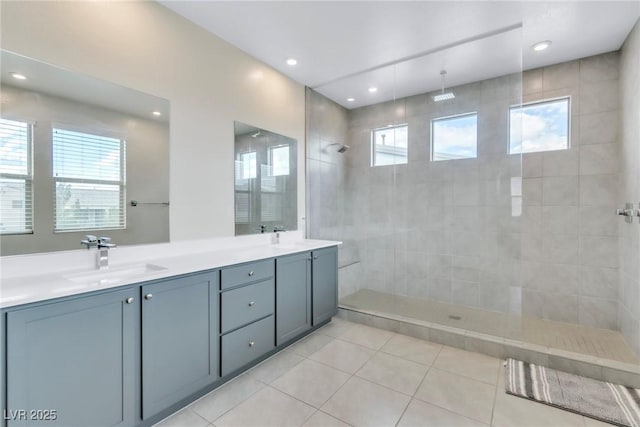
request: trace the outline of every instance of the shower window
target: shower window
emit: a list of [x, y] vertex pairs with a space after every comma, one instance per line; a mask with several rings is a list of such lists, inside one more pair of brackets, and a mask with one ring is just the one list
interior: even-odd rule
[[511, 107], [510, 112], [510, 141], [509, 154], [516, 154], [569, 149], [570, 109], [570, 97], [556, 99], [539, 101]]
[[432, 161], [464, 159], [477, 157], [477, 112], [460, 115], [451, 116], [433, 119], [431, 123], [431, 157]]
[[403, 124], [395, 126], [391, 125], [383, 128], [374, 129], [372, 132], [372, 166], [379, 166], [399, 164], [404, 164], [408, 162], [408, 124]]

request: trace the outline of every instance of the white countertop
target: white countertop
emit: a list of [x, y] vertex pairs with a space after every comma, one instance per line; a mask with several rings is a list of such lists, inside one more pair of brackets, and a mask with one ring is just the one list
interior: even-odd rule
[[[4, 308], [107, 289], [115, 288], [141, 282], [212, 269], [263, 259], [339, 245], [342, 242], [320, 240], [296, 239], [294, 233], [285, 233], [290, 235], [279, 244], [272, 244], [262, 236], [255, 238], [248, 237], [212, 239], [190, 242], [181, 242], [176, 244], [144, 245], [135, 247], [110, 249], [110, 264], [106, 279], [100, 277], [92, 265], [95, 258], [95, 249], [46, 254], [24, 255], [12, 257], [2, 257], [2, 273], [0, 287], [0, 308]], [[151, 271], [144, 271], [148, 264], [163, 268]]]

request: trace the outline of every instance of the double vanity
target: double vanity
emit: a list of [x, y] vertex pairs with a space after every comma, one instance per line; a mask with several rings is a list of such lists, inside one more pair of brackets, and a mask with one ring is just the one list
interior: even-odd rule
[[[337, 242], [301, 240], [280, 244], [237, 244], [244, 238], [235, 238], [233, 246], [211, 251], [205, 241], [186, 251], [187, 245], [165, 244], [157, 246], [164, 255], [152, 258], [130, 249], [114, 249], [120, 260], [105, 271], [70, 271], [54, 266], [56, 255], [43, 255], [43, 264], [51, 264], [49, 273], [3, 275], [2, 296], [2, 388], [3, 424], [9, 427], [35, 425], [58, 426], [146, 426], [154, 423], [263, 360], [331, 319], [337, 309]], [[7, 274], [20, 270], [23, 266], [9, 265]]]

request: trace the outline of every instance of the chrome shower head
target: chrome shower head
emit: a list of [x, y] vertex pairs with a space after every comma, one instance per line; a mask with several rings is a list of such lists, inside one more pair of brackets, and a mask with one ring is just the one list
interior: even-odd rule
[[336, 143], [332, 143], [327, 146], [327, 147], [336, 146], [338, 146], [337, 152], [342, 153], [344, 153], [351, 147], [345, 144]]

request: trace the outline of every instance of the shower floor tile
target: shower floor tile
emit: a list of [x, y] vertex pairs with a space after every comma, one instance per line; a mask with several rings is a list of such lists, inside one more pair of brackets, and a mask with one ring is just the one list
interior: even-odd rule
[[560, 322], [491, 311], [443, 303], [430, 300], [399, 296], [363, 289], [340, 299], [340, 307], [382, 315], [387, 314], [457, 328], [544, 347], [552, 351], [556, 350], [572, 352], [603, 359], [632, 364], [640, 364], [640, 360], [631, 349], [620, 332]]

